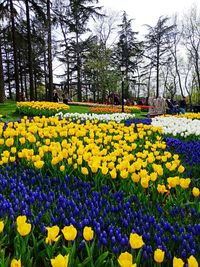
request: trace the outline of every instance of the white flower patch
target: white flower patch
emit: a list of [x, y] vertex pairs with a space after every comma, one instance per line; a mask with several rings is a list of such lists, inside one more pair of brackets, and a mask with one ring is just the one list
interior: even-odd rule
[[199, 136], [200, 134], [200, 120], [195, 120], [184, 118], [179, 118], [171, 116], [169, 117], [156, 117], [152, 119], [152, 123], [151, 124], [155, 126], [159, 126], [162, 127], [164, 135], [165, 134], [171, 134], [175, 136], [180, 135], [183, 137], [187, 137], [191, 135], [194, 135]]
[[54, 116], [58, 116], [62, 118], [67, 118], [85, 120], [90, 120], [88, 121], [96, 120], [104, 122], [114, 121], [118, 123], [119, 123], [125, 120], [129, 119], [133, 119], [135, 116], [135, 114], [119, 113], [108, 114], [104, 114], [84, 113], [67, 113], [63, 114], [61, 111]]

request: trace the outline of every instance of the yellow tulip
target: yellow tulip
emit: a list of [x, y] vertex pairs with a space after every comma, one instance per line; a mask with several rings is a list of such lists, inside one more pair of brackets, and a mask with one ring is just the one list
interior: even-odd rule
[[22, 237], [23, 235], [23, 237], [29, 234], [31, 230], [31, 224], [27, 223], [20, 223], [22, 224], [18, 224], [17, 229], [17, 230]]
[[26, 215], [21, 215], [17, 217], [16, 221], [17, 225], [24, 224], [22, 223], [26, 223], [27, 219]]
[[179, 174], [180, 173], [183, 173], [185, 169], [184, 166], [180, 165], [178, 169]]
[[129, 174], [127, 170], [123, 169], [125, 170], [121, 170], [120, 173], [120, 177], [123, 179], [127, 179], [128, 178], [128, 174]]
[[195, 187], [193, 187], [192, 192], [192, 193], [194, 197], [198, 197], [200, 195], [200, 191], [199, 188]]
[[62, 230], [62, 234], [63, 232], [64, 238], [68, 241], [72, 241], [76, 238], [77, 234], [77, 232], [76, 228], [72, 225], [68, 226], [65, 226]]
[[62, 173], [65, 169], [65, 166], [63, 165], [60, 166], [60, 170]]
[[192, 254], [188, 259], [188, 267], [199, 267], [199, 265], [196, 259]]
[[106, 175], [108, 172], [108, 168], [104, 166], [101, 168], [101, 170], [103, 175]]
[[168, 192], [168, 190], [167, 190], [165, 185], [162, 185], [158, 184], [157, 189], [158, 192], [162, 194], [165, 194], [163, 193]]
[[4, 226], [4, 222], [2, 221], [0, 221], [0, 233], [3, 232]]
[[69, 258], [69, 254], [65, 256], [62, 256], [60, 253], [58, 256], [53, 259], [51, 259], [51, 263], [52, 267], [68, 267]]
[[139, 182], [140, 178], [140, 176], [136, 173], [132, 173], [131, 177], [132, 181], [136, 183]]
[[116, 169], [114, 167], [114, 170], [113, 168], [111, 172], [110, 170], [110, 174], [112, 179], [116, 179], [117, 175]]
[[129, 239], [130, 244], [133, 249], [137, 249], [141, 248], [144, 244], [142, 237], [135, 233], [131, 233]]
[[94, 233], [94, 232], [91, 227], [89, 227], [85, 226], [83, 230], [83, 236], [86, 241], [89, 241], [93, 239]]
[[174, 257], [173, 260], [173, 267], [183, 267], [184, 265], [184, 263], [182, 259], [180, 258], [178, 258]]
[[34, 161], [34, 165], [37, 169], [41, 169], [43, 167], [44, 163], [44, 161], [40, 160], [35, 162]]
[[88, 169], [85, 167], [81, 167], [81, 173], [85, 175], [88, 175], [89, 173]]
[[124, 252], [123, 254], [122, 252], [118, 258], [118, 262], [121, 267], [136, 267], [136, 264], [132, 264], [132, 262], [133, 258], [131, 254], [127, 252]]
[[165, 253], [165, 252], [160, 249], [156, 249], [154, 252], [154, 258], [155, 262], [160, 263], [162, 263], [164, 259]]
[[51, 242], [57, 242], [60, 236], [58, 236], [60, 230], [58, 226], [56, 225], [51, 227], [46, 227], [47, 231], [47, 236], [45, 242], [51, 244], [53, 243]]
[[21, 259], [17, 260], [16, 259], [12, 259], [10, 267], [21, 267]]
[[190, 178], [184, 178], [186, 179], [182, 178], [180, 180], [180, 185], [183, 189], [187, 189], [189, 186], [191, 181]]
[[16, 147], [11, 147], [11, 153], [15, 154], [17, 150]]

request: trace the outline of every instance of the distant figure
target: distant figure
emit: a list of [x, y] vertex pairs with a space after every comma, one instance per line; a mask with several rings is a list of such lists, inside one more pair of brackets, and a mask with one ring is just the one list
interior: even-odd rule
[[62, 95], [63, 99], [63, 103], [65, 104], [68, 104], [68, 98], [66, 94], [64, 94]]
[[54, 89], [53, 94], [53, 102], [58, 102], [59, 100], [57, 91]]
[[166, 100], [167, 106], [166, 110], [167, 108], [167, 114], [174, 114], [173, 104], [170, 99], [168, 99]]
[[114, 105], [119, 105], [120, 103], [119, 96], [115, 94], [114, 95]]
[[187, 105], [186, 102], [186, 100], [184, 96], [183, 99], [180, 101], [179, 106], [179, 111], [181, 114], [185, 114]]

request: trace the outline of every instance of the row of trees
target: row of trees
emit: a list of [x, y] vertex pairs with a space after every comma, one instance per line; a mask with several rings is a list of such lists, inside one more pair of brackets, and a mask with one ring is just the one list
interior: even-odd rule
[[[138, 33], [132, 30], [132, 21], [124, 11], [120, 20], [113, 14], [106, 14], [95, 0], [53, 0], [2, 0], [0, 6], [0, 102], [4, 101], [6, 94], [11, 98], [16, 97], [17, 101], [21, 100], [23, 95], [26, 99], [35, 100], [42, 97], [52, 102], [54, 70], [52, 64], [56, 58], [65, 69], [58, 77], [63, 80], [63, 89], [66, 94], [75, 96], [79, 102], [92, 96], [94, 101], [105, 102], [109, 95], [120, 90], [120, 83], [122, 78], [121, 67], [125, 67], [123, 73], [125, 81], [125, 98], [144, 96], [148, 99], [151, 95], [157, 97], [162, 94], [173, 99], [177, 95], [188, 95], [190, 101], [200, 102], [200, 75], [199, 71], [200, 65], [200, 18], [197, 7], [193, 7], [189, 13], [185, 15], [183, 21], [179, 21], [177, 16], [170, 18], [161, 16], [155, 26], [146, 25], [147, 33], [143, 40], [139, 40]], [[90, 31], [91, 20], [95, 20], [95, 28]], [[45, 90], [41, 96], [41, 88]]]

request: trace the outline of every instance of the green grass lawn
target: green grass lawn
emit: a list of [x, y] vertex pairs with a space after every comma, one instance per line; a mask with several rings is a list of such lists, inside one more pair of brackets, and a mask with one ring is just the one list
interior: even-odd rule
[[0, 103], [0, 114], [4, 116], [3, 117], [2, 120], [5, 121], [14, 121], [20, 119], [21, 117], [20, 115], [16, 113], [16, 102], [11, 100], [7, 100], [4, 104]]
[[[9, 121], [14, 121], [18, 120], [23, 117], [23, 116], [17, 113], [16, 110], [16, 103], [15, 101], [7, 100], [6, 102], [2, 104], [0, 102], [0, 114], [4, 116], [3, 117], [1, 120], [6, 122]], [[74, 105], [70, 105], [69, 113], [92, 113], [89, 109], [89, 107], [87, 106]], [[136, 118], [142, 118], [146, 117], [147, 113], [146, 112], [142, 112], [140, 113], [136, 113]]]

